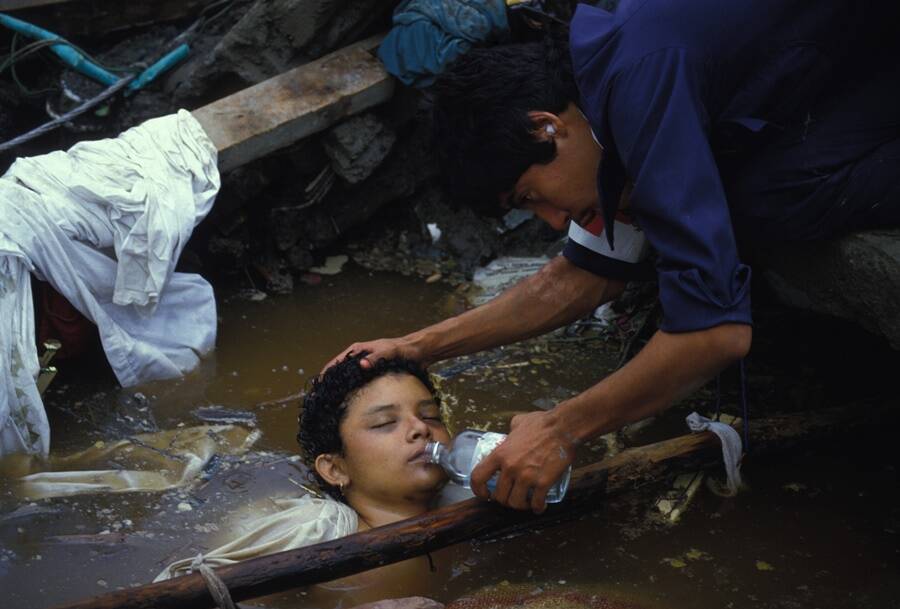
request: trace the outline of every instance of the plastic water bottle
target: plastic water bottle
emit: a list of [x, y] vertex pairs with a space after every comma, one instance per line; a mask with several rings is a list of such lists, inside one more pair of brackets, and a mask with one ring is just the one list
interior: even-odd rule
[[[507, 438], [506, 434], [473, 430], [465, 430], [456, 436], [449, 446], [439, 442], [428, 442], [425, 449], [425, 458], [428, 462], [438, 464], [445, 470], [452, 481], [466, 488], [470, 488], [470, 476], [478, 463]], [[549, 490], [546, 499], [546, 503], [558, 503], [562, 500], [568, 488], [572, 469], [571, 464], [561, 477]], [[488, 482], [487, 486], [491, 493], [495, 490], [499, 474], [495, 474]]]

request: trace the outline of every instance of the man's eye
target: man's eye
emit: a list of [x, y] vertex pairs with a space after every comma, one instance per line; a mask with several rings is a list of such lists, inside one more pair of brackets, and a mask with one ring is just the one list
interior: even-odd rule
[[390, 421], [386, 421], [377, 423], [372, 425], [370, 428], [373, 429], [384, 428], [388, 426], [393, 424], [395, 421], [391, 420]]
[[444, 423], [443, 422], [442, 418], [438, 415], [434, 415], [436, 416], [425, 416], [424, 415], [423, 420], [430, 421], [435, 421], [440, 423]]

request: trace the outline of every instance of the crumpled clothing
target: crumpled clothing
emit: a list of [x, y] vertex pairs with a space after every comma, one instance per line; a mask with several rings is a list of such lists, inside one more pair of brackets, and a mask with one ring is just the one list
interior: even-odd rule
[[[196, 570], [202, 565], [214, 568], [257, 557], [325, 542], [358, 532], [358, 516], [354, 509], [347, 504], [325, 497], [304, 495], [298, 498], [276, 498], [254, 503], [232, 518], [227, 530], [236, 530], [237, 537], [215, 549], [192, 558], [184, 559], [172, 563], [158, 575], [154, 582], [186, 574]], [[445, 485], [436, 499], [435, 507], [443, 507], [475, 497], [471, 490], [451, 483]], [[260, 512], [271, 511], [273, 504], [276, 511], [260, 516]]]
[[274, 502], [278, 509], [275, 513], [265, 515], [238, 526], [239, 537], [215, 549], [192, 558], [184, 559], [174, 562], [164, 569], [153, 581], [159, 581], [186, 574], [198, 569], [201, 564], [213, 568], [233, 564], [240, 561], [329, 541], [357, 532], [358, 528], [358, 515], [349, 505], [330, 499], [304, 495], [298, 498], [278, 499]]
[[216, 149], [194, 117], [184, 109], [176, 114], [150, 120], [111, 139], [78, 143], [66, 152], [56, 151], [42, 156], [18, 159], [5, 175], [39, 194], [41, 201], [58, 225], [70, 238], [98, 249], [114, 246], [117, 264], [112, 302], [121, 306], [133, 304], [153, 310], [193, 229], [210, 211], [220, 186]]
[[68, 151], [17, 160], [0, 181], [0, 312], [0, 431], [0, 455], [15, 452], [46, 454], [49, 449], [49, 428], [35, 384], [38, 369], [29, 272], [46, 281], [97, 326], [105, 353], [122, 386], [183, 375], [198, 365], [200, 357], [213, 349], [216, 335], [216, 307], [212, 287], [199, 275], [172, 272], [194, 226], [209, 212], [220, 185], [216, 149], [195, 118], [185, 110], [145, 122], [116, 138], [76, 144]]
[[711, 431], [719, 438], [722, 448], [723, 460], [727, 478], [727, 488], [731, 496], [736, 495], [743, 485], [740, 470], [740, 462], [743, 452], [743, 444], [739, 433], [730, 425], [712, 420], [693, 411], [686, 419], [689, 429], [694, 432]]
[[[49, 463], [51, 470], [23, 476], [19, 481], [18, 494], [31, 500], [90, 493], [114, 493], [144, 491], [162, 491], [186, 485], [198, 477], [214, 455], [244, 455], [260, 437], [260, 432], [233, 425], [202, 425], [139, 435], [108, 444], [99, 443], [83, 451], [63, 457], [51, 457]], [[110, 462], [116, 465], [116, 469], [109, 469]], [[102, 465], [105, 469], [92, 469]]]
[[473, 44], [498, 40], [509, 31], [505, 0], [406, 0], [396, 7], [393, 17], [393, 27], [379, 47], [378, 56], [388, 72], [409, 86], [424, 87], [431, 85], [448, 64], [471, 48]]

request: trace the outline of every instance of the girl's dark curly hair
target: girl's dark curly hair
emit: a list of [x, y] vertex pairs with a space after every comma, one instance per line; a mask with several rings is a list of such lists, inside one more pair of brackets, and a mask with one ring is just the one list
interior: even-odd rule
[[299, 431], [297, 438], [303, 452], [304, 460], [309, 467], [313, 482], [322, 490], [338, 500], [344, 500], [338, 490], [325, 482], [317, 473], [314, 466], [316, 457], [321, 454], [335, 453], [342, 454], [344, 448], [340, 433], [340, 425], [346, 415], [348, 405], [359, 390], [377, 378], [390, 374], [408, 374], [417, 378], [438, 401], [435, 389], [427, 373], [415, 362], [402, 358], [381, 359], [367, 369], [360, 366], [360, 360], [366, 355], [363, 353], [349, 356], [327, 369], [324, 373], [313, 379], [303, 401], [299, 418]]

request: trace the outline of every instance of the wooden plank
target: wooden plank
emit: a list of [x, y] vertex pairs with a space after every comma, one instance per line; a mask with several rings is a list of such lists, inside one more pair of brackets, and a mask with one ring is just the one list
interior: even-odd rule
[[348, 116], [388, 100], [394, 92], [394, 81], [371, 52], [383, 37], [377, 36], [347, 47], [193, 111], [193, 115], [197, 118], [219, 150], [219, 168], [224, 171], [247, 163], [325, 129]]

